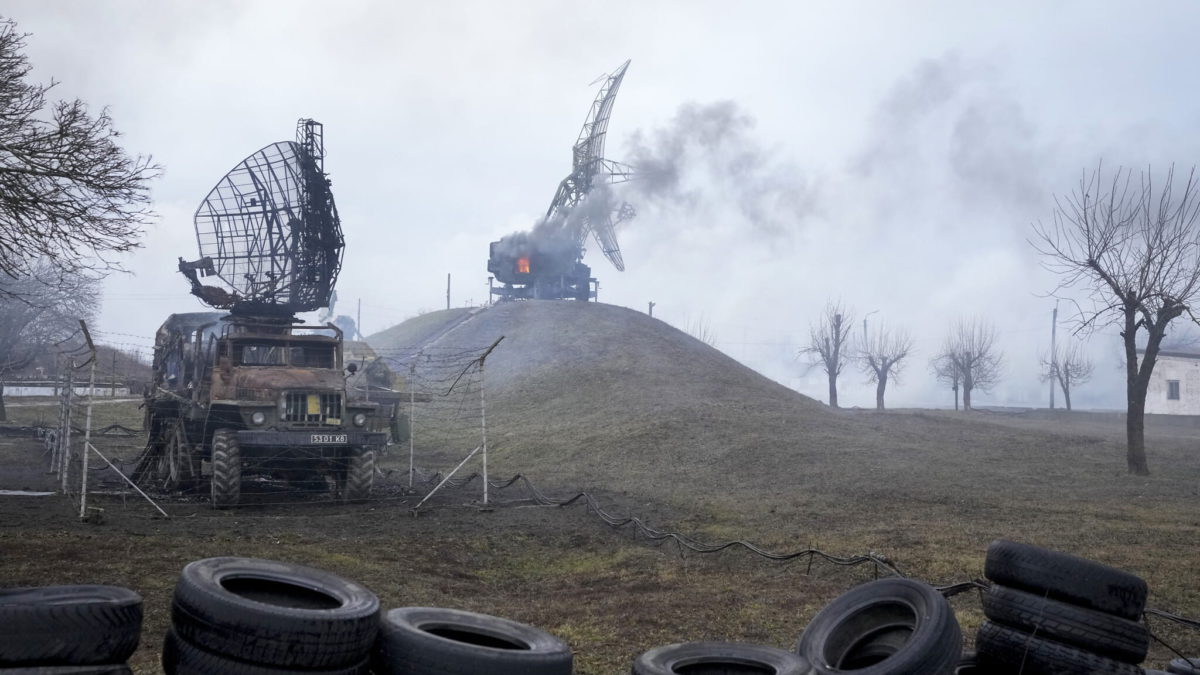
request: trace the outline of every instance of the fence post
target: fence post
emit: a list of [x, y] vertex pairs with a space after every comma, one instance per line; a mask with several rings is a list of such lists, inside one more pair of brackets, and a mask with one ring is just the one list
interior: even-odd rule
[[87, 487], [89, 459], [90, 437], [93, 401], [95, 393], [95, 383], [97, 359], [96, 349], [84, 320], [79, 321], [84, 336], [91, 353], [90, 357], [89, 392], [87, 401], [85, 422], [84, 441], [81, 451], [82, 456], [81, 463], [80, 519], [86, 518]]
[[64, 401], [62, 421], [62, 432], [60, 436], [60, 450], [59, 454], [60, 466], [61, 491], [65, 494], [69, 494], [68, 487], [71, 422], [71, 400], [73, 396], [74, 381], [73, 377], [76, 366], [73, 357], [69, 364], [64, 393]]
[[505, 336], [501, 336], [491, 345], [479, 359], [480, 377], [481, 430], [482, 440], [481, 446], [482, 450], [483, 505], [488, 505], [489, 493], [486, 418], [486, 402], [484, 384], [485, 360]]
[[410, 439], [409, 486], [411, 489], [414, 485], [414, 476], [415, 470], [414, 466], [415, 446], [415, 381], [416, 363], [420, 356], [420, 350], [410, 363], [410, 375], [408, 385], [410, 392], [410, 413], [409, 417]]

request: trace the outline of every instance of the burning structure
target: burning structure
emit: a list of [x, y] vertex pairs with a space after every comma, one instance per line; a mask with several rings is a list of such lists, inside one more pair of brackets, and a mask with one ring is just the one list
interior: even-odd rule
[[604, 158], [604, 145], [614, 100], [630, 61], [626, 62], [612, 73], [601, 77], [602, 85], [590, 108], [572, 152], [573, 170], [561, 182], [545, 215], [531, 231], [515, 233], [490, 244], [488, 271], [501, 286], [493, 285], [490, 292], [501, 299], [573, 299], [583, 301], [595, 298], [597, 280], [591, 276], [591, 268], [583, 263], [584, 243], [590, 234], [616, 269], [622, 272], [624, 264], [615, 233], [616, 225], [635, 216], [633, 207], [615, 198], [610, 186], [629, 180], [633, 173], [630, 167]]

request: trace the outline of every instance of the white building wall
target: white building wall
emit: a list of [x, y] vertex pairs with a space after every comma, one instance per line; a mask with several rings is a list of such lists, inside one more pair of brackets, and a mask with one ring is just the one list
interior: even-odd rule
[[[1148, 389], [1145, 409], [1147, 413], [1160, 414], [1200, 415], [1200, 356], [1192, 358], [1160, 355], [1156, 362]], [[1180, 384], [1180, 400], [1168, 400], [1168, 384], [1169, 380], [1178, 380]]]

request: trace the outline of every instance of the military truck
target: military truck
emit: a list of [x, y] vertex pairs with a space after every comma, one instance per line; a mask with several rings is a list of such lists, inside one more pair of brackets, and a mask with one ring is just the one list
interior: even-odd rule
[[303, 326], [290, 317], [252, 317], [207, 312], [171, 315], [156, 333], [152, 383], [145, 395], [146, 426], [150, 439], [136, 478], [154, 477], [172, 491], [198, 491], [207, 482], [214, 507], [223, 508], [239, 503], [243, 476], [256, 475], [314, 485], [331, 485], [341, 500], [351, 502], [368, 499], [372, 487], [376, 453], [387, 442], [386, 421], [379, 419], [378, 403], [351, 397], [345, 380], [356, 370], [353, 363], [343, 370], [343, 335], [335, 325]]

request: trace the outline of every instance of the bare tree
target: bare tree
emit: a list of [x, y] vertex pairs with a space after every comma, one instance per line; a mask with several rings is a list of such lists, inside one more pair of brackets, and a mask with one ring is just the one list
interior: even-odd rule
[[837, 379], [853, 356], [850, 347], [850, 335], [854, 322], [851, 314], [838, 303], [830, 302], [825, 307], [818, 325], [810, 327], [810, 344], [800, 352], [807, 355], [814, 366], [820, 365], [827, 375], [829, 391], [829, 406], [838, 409], [837, 386]]
[[876, 383], [876, 405], [879, 410], [885, 409], [884, 400], [885, 392], [889, 379], [898, 382], [898, 377], [903, 368], [903, 362], [912, 351], [913, 343], [909, 334], [904, 330], [891, 331], [881, 324], [872, 336], [865, 338], [865, 343], [859, 354], [859, 361], [863, 371], [867, 374], [870, 382]]
[[[999, 382], [1002, 372], [1003, 358], [996, 344], [997, 332], [993, 325], [981, 319], [977, 319], [959, 320], [952, 328], [946, 338], [941, 351], [933, 360], [934, 371], [944, 380], [948, 377], [963, 389], [963, 410], [972, 410], [972, 394], [975, 389], [986, 391]], [[941, 374], [944, 369], [948, 375]]]
[[[1146, 394], [1161, 345], [1171, 322], [1183, 315], [1196, 322], [1193, 308], [1200, 294], [1200, 229], [1196, 223], [1200, 210], [1200, 193], [1194, 167], [1182, 185], [1176, 185], [1173, 165], [1159, 188], [1148, 170], [1134, 179], [1133, 172], [1119, 168], [1108, 181], [1103, 177], [1102, 166], [1081, 178], [1078, 187], [1066, 198], [1057, 200], [1051, 224], [1036, 223], [1032, 243], [1044, 257], [1044, 266], [1062, 278], [1055, 292], [1076, 288], [1086, 293], [1091, 307], [1079, 306], [1078, 331], [1090, 330], [1102, 324], [1117, 324], [1124, 343], [1127, 396], [1127, 463], [1130, 474], [1149, 475], [1144, 438], [1144, 418]], [[1139, 363], [1138, 333], [1145, 332], [1144, 352]]]
[[32, 275], [36, 264], [47, 262], [68, 272], [118, 270], [118, 266], [104, 256], [136, 248], [143, 226], [153, 217], [149, 207], [148, 182], [162, 171], [145, 156], [130, 157], [117, 143], [118, 136], [106, 109], [93, 117], [81, 100], [48, 103], [46, 93], [54, 86], [26, 82], [31, 66], [22, 52], [26, 35], [18, 32], [14, 21], [0, 18], [0, 271], [12, 279]]
[[1083, 350], [1080, 343], [1075, 343], [1059, 345], [1054, 353], [1042, 357], [1043, 381], [1053, 380], [1057, 383], [1063, 393], [1067, 411], [1071, 411], [1071, 391], [1074, 386], [1084, 384], [1090, 380], [1094, 369], [1093, 363]]
[[961, 375], [954, 361], [950, 358], [949, 354], [943, 352], [935, 356], [930, 365], [938, 381], [943, 382], [951, 387], [954, 393], [954, 409], [959, 411], [959, 392], [961, 384]]
[[31, 266], [30, 276], [0, 283], [0, 420], [6, 420], [3, 380], [47, 353], [55, 343], [67, 339], [79, 329], [78, 321], [92, 319], [99, 303], [99, 283], [95, 278], [56, 271], [48, 261], [40, 261]]

